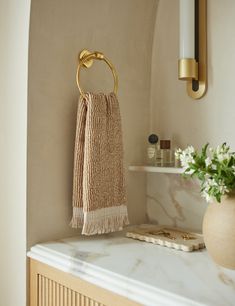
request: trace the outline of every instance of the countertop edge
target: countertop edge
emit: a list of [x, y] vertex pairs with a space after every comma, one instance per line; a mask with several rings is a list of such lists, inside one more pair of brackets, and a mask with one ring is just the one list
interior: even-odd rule
[[162, 306], [201, 306], [204, 305], [197, 302], [175, 294], [156, 288], [121, 275], [117, 274], [105, 269], [100, 268], [93, 264], [64, 255], [58, 252], [54, 252], [41, 245], [35, 245], [27, 254], [27, 256], [57, 269], [71, 274], [95, 285], [127, 298], [143, 305], [153, 306], [157, 305]]

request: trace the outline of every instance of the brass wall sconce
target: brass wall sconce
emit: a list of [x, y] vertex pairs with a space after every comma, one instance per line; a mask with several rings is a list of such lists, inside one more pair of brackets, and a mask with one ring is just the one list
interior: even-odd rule
[[206, 12], [207, 0], [180, 0], [180, 58], [178, 62], [178, 79], [187, 81], [187, 89], [188, 95], [194, 99], [200, 99], [205, 95], [207, 88], [207, 49]]

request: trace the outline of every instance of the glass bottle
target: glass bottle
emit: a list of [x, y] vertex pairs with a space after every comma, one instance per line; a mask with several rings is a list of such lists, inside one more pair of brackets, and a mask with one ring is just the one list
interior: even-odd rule
[[171, 145], [171, 141], [169, 140], [160, 140], [161, 157], [161, 166], [165, 167], [169, 167], [172, 166], [172, 156]]
[[157, 145], [158, 140], [158, 136], [155, 134], [151, 134], [148, 138], [149, 146], [148, 144], [147, 153], [147, 164], [153, 166], [155, 166], [156, 162]]

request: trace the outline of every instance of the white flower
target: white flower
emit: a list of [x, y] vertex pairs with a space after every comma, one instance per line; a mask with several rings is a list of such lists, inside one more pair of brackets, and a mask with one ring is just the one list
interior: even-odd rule
[[217, 187], [218, 189], [218, 185], [217, 183], [214, 179], [207, 175], [205, 177], [205, 181], [203, 187], [202, 195], [206, 200], [207, 202], [211, 202], [213, 198], [210, 194], [211, 188], [213, 187]]
[[204, 190], [208, 192], [211, 187], [218, 186], [217, 182], [213, 179], [209, 177], [210, 178], [206, 178], [204, 185]]
[[182, 167], [186, 170], [189, 166], [190, 163], [195, 163], [194, 158], [195, 149], [191, 146], [189, 146], [184, 150], [178, 149], [175, 154], [176, 158], [179, 159], [180, 159]]
[[189, 146], [184, 150], [186, 154], [193, 155], [191, 154], [195, 153], [195, 150], [193, 146]]
[[180, 160], [181, 162], [181, 164], [185, 171], [188, 168], [190, 163], [195, 163], [194, 158], [195, 149], [191, 146], [190, 146], [185, 149], [186, 150], [177, 149], [175, 153], [176, 158]]
[[226, 185], [225, 185], [223, 180], [220, 180], [219, 183], [218, 188], [221, 194], [223, 195], [227, 192], [229, 192], [229, 191]]
[[207, 176], [206, 175], [205, 180], [203, 187], [202, 195], [205, 199], [206, 197], [206, 201], [209, 202], [212, 200], [213, 196], [212, 196], [215, 190], [221, 194], [219, 195], [223, 195], [230, 191], [229, 190], [225, 184], [223, 179], [219, 180], [219, 182], [217, 182], [212, 178]]
[[193, 178], [194, 176], [198, 177], [201, 182], [201, 193], [208, 203], [213, 199], [219, 201], [220, 201], [221, 197], [230, 191], [232, 187], [230, 177], [231, 172], [235, 177], [235, 152], [231, 152], [229, 147], [225, 143], [215, 149], [209, 148], [209, 153], [207, 156], [207, 148], [208, 144], [202, 148], [201, 154], [196, 152], [193, 146], [188, 146], [185, 150], [177, 149], [176, 154], [177, 158], [180, 159], [185, 174], [192, 174]]
[[208, 203], [211, 202], [212, 202], [212, 198], [206, 191], [202, 191], [201, 195], [203, 196], [201, 197], [204, 197]]
[[178, 149], [177, 149], [175, 153], [175, 157], [178, 159], [180, 159], [180, 155], [182, 154], [182, 150], [180, 148]]
[[192, 155], [188, 154], [184, 151], [183, 152], [180, 157], [181, 164], [183, 168], [188, 168], [190, 163], [195, 163], [194, 159]]
[[210, 166], [212, 163], [211, 159], [209, 158], [211, 157], [207, 157], [205, 160], [206, 167]]
[[224, 162], [222, 161], [227, 160], [231, 157], [231, 153], [229, 153], [229, 147], [224, 144], [225, 145], [219, 146], [218, 145], [215, 151], [216, 154], [219, 162]]
[[219, 153], [221, 154], [217, 154], [217, 157], [219, 162], [223, 162], [224, 160], [228, 160], [230, 158], [230, 154], [228, 153]]
[[213, 165], [211, 166], [214, 171], [215, 169], [216, 171], [217, 167], [215, 164], [211, 164]]

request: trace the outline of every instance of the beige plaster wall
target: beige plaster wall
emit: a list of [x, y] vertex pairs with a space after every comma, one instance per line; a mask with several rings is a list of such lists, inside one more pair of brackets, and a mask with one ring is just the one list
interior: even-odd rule
[[[153, 44], [152, 59], [150, 122], [150, 130], [155, 132], [163, 138], [171, 138], [174, 146], [186, 147], [189, 143], [199, 148], [208, 141], [213, 146], [226, 142], [235, 150], [235, 114], [234, 91], [235, 43], [234, 29], [235, 25], [235, 2], [231, 0], [208, 0], [208, 90], [205, 97], [200, 100], [196, 101], [187, 96], [185, 82], [178, 80], [177, 75], [178, 48], [179, 34], [179, 1], [167, 0], [160, 0], [158, 7]], [[199, 188], [195, 182], [186, 182], [175, 175], [148, 175], [148, 181], [147, 213], [150, 220], [154, 222], [179, 226], [201, 230], [202, 221], [206, 206], [205, 201], [199, 196]]]
[[26, 0], [19, 1], [15, 0], [2, 0], [0, 4], [0, 80], [0, 247], [0, 306], [21, 306], [26, 304], [26, 173], [27, 131], [27, 79], [28, 57], [28, 41], [29, 21], [30, 1]]
[[[177, 80], [178, 40], [178, 1], [166, 0], [142, 0], [83, 0], [59, 1], [33, 0], [32, 5], [30, 33], [28, 112], [28, 199], [27, 236], [28, 246], [40, 241], [76, 234], [68, 225], [71, 215], [71, 205], [73, 149], [78, 91], [74, 80], [78, 51], [84, 48], [103, 51], [116, 66], [120, 81], [119, 97], [123, 122], [123, 126], [126, 166], [132, 163], [143, 162], [145, 158], [146, 138], [148, 132], [156, 132], [163, 138], [170, 137], [175, 145], [184, 146], [188, 144], [200, 146], [209, 140], [213, 146], [226, 141], [235, 149], [234, 127], [235, 121], [235, 108], [233, 100], [233, 79], [235, 60], [235, 38], [233, 34], [235, 23], [235, 4], [233, 0], [208, 0], [208, 48], [209, 82], [207, 95], [200, 101], [191, 100], [186, 94], [185, 83]], [[26, 240], [26, 172], [27, 74], [27, 57], [29, 10], [29, 1], [18, 2], [14, 0], [1, 1], [0, 18], [1, 69], [0, 80], [0, 149], [1, 154], [0, 197], [1, 212], [0, 219], [1, 269], [0, 286], [0, 306], [25, 305], [25, 293], [26, 265], [25, 260]], [[190, 195], [191, 185], [168, 175], [162, 179], [151, 174], [148, 178], [148, 191], [147, 213], [151, 215], [150, 221], [189, 227], [196, 215], [199, 221], [192, 224], [198, 229], [206, 205], [198, 198], [195, 185]], [[144, 175], [127, 172], [128, 192], [128, 207], [132, 223], [144, 222], [146, 211], [146, 181]], [[101, 63], [97, 63], [91, 71], [87, 71], [82, 74], [82, 84], [89, 90], [108, 90], [113, 87], [110, 71]], [[192, 205], [197, 202], [198, 207]]]
[[[132, 163], [142, 162], [145, 154], [145, 139], [148, 131], [149, 119], [149, 103], [152, 41], [157, 5], [158, 1], [154, 0], [83, 0], [61, 1], [32, 0], [30, 35], [29, 69], [28, 130], [28, 246], [40, 241], [76, 234], [78, 232], [70, 229], [72, 184], [73, 153], [78, 91], [75, 82], [75, 76], [78, 52], [84, 48], [103, 51], [115, 65], [119, 76], [119, 97], [122, 116], [126, 167]], [[131, 222], [145, 222], [146, 202], [145, 196], [146, 186], [145, 176], [127, 173], [128, 193], [128, 208]], [[112, 89], [112, 78], [110, 72], [103, 63], [97, 63], [90, 71], [82, 72], [82, 84], [86, 89], [99, 91]]]

